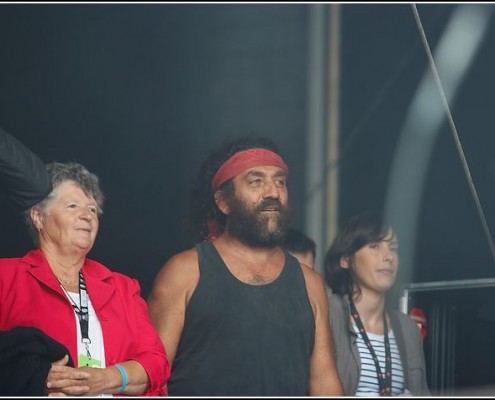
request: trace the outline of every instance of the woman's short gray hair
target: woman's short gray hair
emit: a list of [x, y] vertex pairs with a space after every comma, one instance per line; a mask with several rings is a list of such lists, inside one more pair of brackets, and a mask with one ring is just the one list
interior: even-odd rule
[[87, 196], [92, 196], [95, 200], [97, 204], [97, 211], [100, 216], [103, 212], [103, 208], [104, 196], [99, 185], [99, 178], [94, 174], [88, 171], [83, 165], [73, 162], [64, 163], [56, 162], [46, 164], [46, 168], [51, 178], [53, 188], [46, 198], [34, 205], [29, 209], [25, 211], [25, 220], [32, 237], [37, 241], [37, 231], [31, 218], [31, 209], [35, 207], [39, 208], [41, 213], [45, 214], [50, 203], [56, 195], [58, 186], [63, 183], [69, 181], [73, 182], [79, 186]]

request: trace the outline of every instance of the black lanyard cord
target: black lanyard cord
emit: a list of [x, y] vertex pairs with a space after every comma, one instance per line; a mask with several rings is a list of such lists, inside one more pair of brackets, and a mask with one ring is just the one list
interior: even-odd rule
[[86, 348], [87, 356], [91, 359], [91, 355], [89, 351], [89, 345], [91, 341], [89, 337], [89, 318], [88, 297], [87, 290], [84, 278], [81, 270], [79, 273], [79, 307], [72, 298], [67, 292], [61, 283], [61, 286], [63, 290], [71, 301], [73, 309], [78, 317], [79, 322], [81, 331], [82, 341]]
[[383, 315], [384, 325], [385, 362], [385, 375], [382, 374], [378, 359], [372, 345], [364, 328], [362, 321], [356, 308], [353, 302], [350, 300], [351, 314], [374, 361], [380, 390], [380, 396], [391, 396], [392, 392], [391, 388], [392, 384], [392, 365], [391, 352], [388, 331], [388, 327], [385, 310]]

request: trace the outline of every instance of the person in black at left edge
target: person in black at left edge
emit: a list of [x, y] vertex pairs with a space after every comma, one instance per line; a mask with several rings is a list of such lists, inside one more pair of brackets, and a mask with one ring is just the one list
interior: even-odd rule
[[52, 191], [52, 183], [49, 175], [42, 160], [21, 142], [13, 136], [0, 127], [0, 193], [6, 196], [12, 206], [19, 211], [23, 211], [45, 198]]
[[[35, 396], [44, 394], [44, 383], [52, 362], [62, 358], [64, 354], [68, 353], [65, 347], [36, 328], [26, 327], [19, 327], [6, 331], [0, 331], [0, 352], [2, 356], [0, 362], [0, 395], [8, 395]], [[0, 128], [0, 195], [7, 199], [9, 205], [17, 212], [21, 213], [47, 196], [52, 191], [52, 183], [49, 175], [42, 160], [15, 137]], [[72, 365], [72, 358], [68, 361]], [[23, 370], [23, 374], [18, 373]]]

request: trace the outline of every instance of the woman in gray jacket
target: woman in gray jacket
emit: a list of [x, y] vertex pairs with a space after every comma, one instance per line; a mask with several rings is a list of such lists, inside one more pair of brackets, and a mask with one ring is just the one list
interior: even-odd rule
[[383, 222], [379, 215], [368, 213], [354, 216], [342, 227], [325, 256], [325, 280], [332, 290], [330, 298], [330, 319], [335, 345], [338, 371], [346, 396], [394, 396], [403, 395], [426, 396], [430, 395], [427, 383], [422, 339], [419, 328], [410, 317], [387, 305], [387, 294], [395, 283], [399, 264], [397, 237], [392, 228]]

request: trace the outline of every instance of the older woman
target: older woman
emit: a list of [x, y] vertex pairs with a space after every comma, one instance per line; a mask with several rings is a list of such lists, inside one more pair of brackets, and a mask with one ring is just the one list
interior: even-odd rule
[[399, 266], [398, 247], [398, 240], [391, 226], [383, 222], [379, 215], [372, 213], [363, 213], [352, 218], [343, 225], [334, 240], [325, 257], [325, 280], [332, 290], [330, 301], [330, 320], [336, 352], [337, 367], [346, 396], [385, 396], [412, 395], [428, 396], [430, 392], [427, 383], [422, 339], [416, 323], [408, 316], [388, 305], [387, 296], [395, 282]]
[[[53, 363], [46, 379], [46, 393], [50, 395], [109, 395], [121, 393], [128, 395], [163, 395], [170, 370], [164, 347], [149, 318], [146, 304], [140, 295], [139, 282], [122, 274], [111, 271], [103, 265], [86, 257], [93, 245], [98, 231], [103, 199], [96, 176], [77, 163], [52, 163], [46, 167], [52, 178], [53, 190], [44, 200], [31, 207], [27, 212], [27, 220], [35, 237], [38, 248], [29, 252], [21, 258], [0, 259], [0, 330], [4, 331], [21, 326], [37, 328], [69, 350], [69, 354]], [[70, 366], [69, 359], [73, 360], [74, 368]]]

